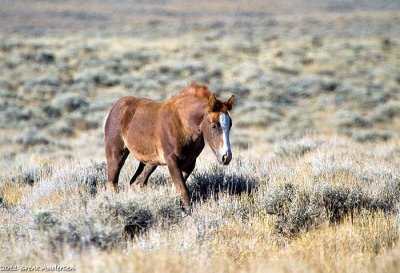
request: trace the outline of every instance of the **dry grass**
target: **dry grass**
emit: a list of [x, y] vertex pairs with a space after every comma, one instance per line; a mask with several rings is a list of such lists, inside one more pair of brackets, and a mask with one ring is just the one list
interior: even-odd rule
[[[104, 164], [72, 161], [54, 165], [47, 163], [48, 171], [40, 174], [36, 182], [8, 207], [1, 210], [1, 248], [4, 254], [0, 263], [32, 264], [51, 263], [75, 266], [79, 272], [121, 272], [125, 271], [146, 272], [320, 272], [396, 272], [399, 261], [396, 255], [399, 241], [398, 209], [400, 185], [398, 167], [400, 146], [395, 142], [376, 146], [373, 155], [359, 144], [341, 139], [327, 139], [314, 136], [280, 145], [273, 154], [255, 157], [252, 152], [239, 154], [229, 167], [221, 169], [213, 162], [211, 154], [203, 155], [194, 175], [188, 182], [194, 196], [199, 194], [204, 197], [195, 203], [192, 217], [181, 218], [176, 193], [163, 170], [157, 170], [148, 188], [135, 193], [127, 189], [117, 195], [102, 188]], [[231, 191], [251, 182], [255, 188], [249, 193]], [[121, 183], [126, 187], [130, 175], [124, 175]], [[11, 171], [9, 175], [14, 177], [17, 171]]]

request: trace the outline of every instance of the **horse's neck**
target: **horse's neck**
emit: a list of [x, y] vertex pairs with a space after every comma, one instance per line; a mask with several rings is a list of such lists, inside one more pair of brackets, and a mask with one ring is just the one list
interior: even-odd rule
[[200, 135], [202, 134], [200, 128], [201, 123], [205, 114], [206, 109], [207, 105], [207, 101], [201, 99], [195, 98], [187, 98], [182, 100], [179, 104], [178, 109], [179, 114], [183, 123], [186, 128], [191, 134]]

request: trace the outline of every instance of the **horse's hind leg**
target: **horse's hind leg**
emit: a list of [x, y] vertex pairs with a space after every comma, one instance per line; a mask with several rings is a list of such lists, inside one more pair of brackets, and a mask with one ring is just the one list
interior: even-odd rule
[[129, 155], [129, 151], [124, 145], [122, 141], [121, 139], [121, 141], [117, 141], [113, 143], [107, 144], [106, 145], [106, 154], [108, 174], [108, 181], [113, 187], [115, 191], [118, 191], [118, 182], [121, 169], [123, 166], [128, 155]]
[[148, 180], [151, 174], [156, 170], [157, 166], [158, 165], [151, 165], [147, 164], [144, 171], [143, 176], [143, 180], [141, 180], [141, 185], [143, 186], [147, 185]]
[[[139, 178], [135, 181], [134, 182], [131, 180], [131, 184], [133, 183], [133, 186], [136, 187], [141, 188], [147, 185], [148, 180], [150, 176], [155, 170], [157, 167], [157, 165], [152, 165], [146, 164], [144, 167], [144, 171], [141, 176], [136, 177]], [[136, 176], [136, 173], [135, 174]], [[132, 178], [133, 180], [133, 177]]]
[[137, 169], [135, 173], [132, 177], [130, 181], [130, 185], [132, 185], [140, 174], [141, 174], [144, 169], [145, 165], [143, 162], [139, 162], [138, 168]]

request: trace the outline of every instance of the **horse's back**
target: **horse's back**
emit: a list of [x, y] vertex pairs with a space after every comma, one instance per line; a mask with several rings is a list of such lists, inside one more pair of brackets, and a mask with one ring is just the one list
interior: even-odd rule
[[127, 96], [121, 98], [114, 104], [109, 113], [106, 122], [106, 128], [108, 124], [108, 120], [112, 121], [112, 123], [115, 123], [121, 127], [125, 128], [139, 110], [141, 112], [150, 112], [156, 108], [155, 106], [159, 104], [158, 102], [148, 99], [144, 98], [140, 98], [132, 96]]

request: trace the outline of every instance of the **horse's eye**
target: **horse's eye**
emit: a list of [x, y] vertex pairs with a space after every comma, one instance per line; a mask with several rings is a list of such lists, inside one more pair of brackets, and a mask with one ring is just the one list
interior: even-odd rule
[[211, 128], [215, 129], [216, 127], [217, 129], [217, 125], [214, 123], [212, 123], [211, 126]]

